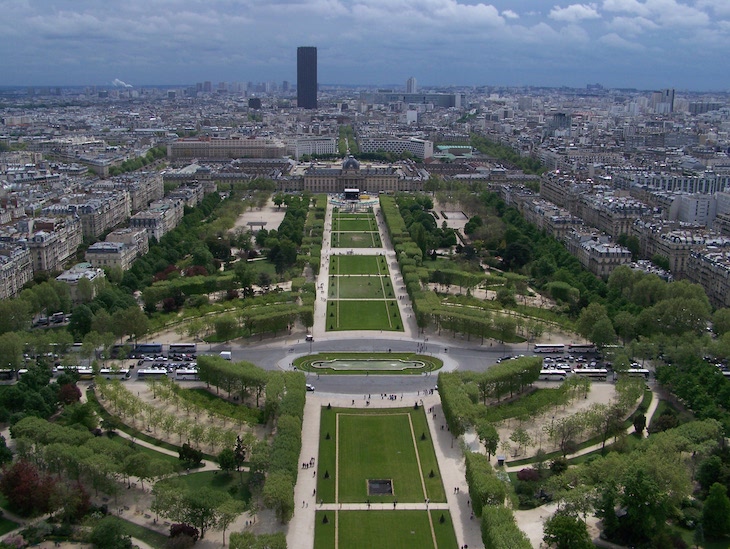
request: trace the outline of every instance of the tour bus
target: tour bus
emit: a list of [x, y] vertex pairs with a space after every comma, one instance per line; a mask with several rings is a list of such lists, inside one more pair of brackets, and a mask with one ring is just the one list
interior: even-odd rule
[[197, 344], [193, 343], [174, 343], [169, 345], [168, 355], [195, 355], [197, 352]]
[[93, 379], [93, 370], [90, 368], [85, 368], [78, 365], [70, 365], [68, 366], [59, 366], [54, 369], [59, 373], [63, 373], [64, 371], [75, 372], [78, 376], [80, 380], [88, 380]]
[[593, 344], [570, 344], [568, 347], [568, 352], [575, 354], [592, 353], [596, 353], [598, 348]]
[[134, 357], [140, 357], [144, 355], [153, 356], [158, 356], [162, 355], [163, 349], [162, 344], [158, 343], [146, 343], [142, 344], [137, 344], [134, 349]]
[[11, 369], [0, 369], [0, 380], [5, 380], [5, 381], [14, 379], [15, 377], [15, 370]]
[[628, 376], [635, 377], [642, 377], [645, 379], [649, 379], [650, 372], [648, 369], [638, 368], [631, 368], [626, 371]]
[[99, 375], [108, 380], [114, 379], [125, 380], [130, 379], [130, 373], [129, 369], [119, 369], [103, 368], [99, 370]]
[[150, 368], [146, 369], [140, 369], [137, 373], [138, 379], [155, 378], [162, 378], [167, 377], [168, 373], [166, 369], [158, 368]]
[[199, 370], [190, 368], [191, 369], [177, 369], [175, 372], [175, 379], [178, 381], [195, 381], [199, 380], [198, 371]]
[[94, 376], [93, 371], [91, 368], [78, 368], [76, 370], [79, 380], [92, 380]]
[[562, 381], [566, 379], [568, 375], [568, 372], [558, 369], [545, 369], [540, 371], [539, 380], [550, 381]]
[[607, 369], [603, 368], [578, 368], [573, 370], [574, 374], [580, 376], [598, 380], [606, 380], [608, 373]]
[[533, 350], [536, 353], [557, 353], [555, 354], [563, 353], [565, 349], [565, 344], [535, 344]]

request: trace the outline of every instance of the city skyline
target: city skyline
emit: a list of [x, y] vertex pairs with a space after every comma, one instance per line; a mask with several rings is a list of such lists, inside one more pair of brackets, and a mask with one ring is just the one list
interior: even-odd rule
[[[184, 84], [199, 81], [296, 81], [296, 47], [306, 43], [318, 47], [319, 82], [335, 85], [370, 85], [402, 83], [411, 75], [423, 86], [469, 85], [582, 87], [590, 83], [621, 88], [721, 91], [730, 89], [730, 78], [723, 69], [730, 30], [730, 4], [723, 0], [600, 0], [588, 3], [550, 2], [527, 0], [456, 1], [374, 0], [278, 0], [261, 4], [233, 0], [211, 3], [198, 0], [167, 0], [151, 4], [135, 0], [113, 5], [85, 0], [59, 0], [51, 6], [45, 2], [0, 0], [5, 15], [0, 23], [0, 46], [6, 53], [0, 62], [3, 84], [24, 86], [109, 85], [114, 81], [135, 85]], [[297, 25], [281, 25], [290, 18]]]

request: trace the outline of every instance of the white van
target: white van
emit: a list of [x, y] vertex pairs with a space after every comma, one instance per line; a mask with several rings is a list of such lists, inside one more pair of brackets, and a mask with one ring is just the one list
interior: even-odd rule
[[230, 351], [221, 351], [220, 353], [220, 357], [226, 360], [231, 361], [232, 359], [232, 355]]

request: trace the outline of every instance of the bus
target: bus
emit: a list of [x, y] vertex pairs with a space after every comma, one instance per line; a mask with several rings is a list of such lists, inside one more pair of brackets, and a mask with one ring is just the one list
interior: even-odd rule
[[580, 376], [603, 381], [607, 379], [608, 370], [604, 368], [578, 368], [573, 370], [574, 374]]
[[114, 379], [125, 380], [130, 379], [130, 373], [129, 369], [121, 369], [101, 368], [98, 374], [108, 380]]
[[12, 380], [15, 378], [15, 370], [11, 369], [0, 369], [0, 380], [5, 380], [3, 381]]
[[175, 371], [175, 380], [180, 381], [199, 381], [198, 370], [190, 368], [191, 369], [179, 369]]
[[138, 379], [155, 378], [160, 378], [167, 377], [168, 373], [166, 369], [158, 368], [150, 368], [148, 369], [142, 369], [138, 370], [137, 375]]
[[535, 344], [533, 350], [536, 353], [554, 353], [559, 354], [564, 352], [565, 348], [565, 344]]
[[581, 354], [596, 353], [598, 348], [593, 344], [570, 344], [568, 347], [568, 352], [574, 354]]
[[168, 355], [195, 355], [197, 352], [197, 344], [193, 343], [177, 343], [175, 344], [169, 344]]
[[92, 369], [90, 368], [78, 368], [76, 370], [79, 380], [91, 380], [94, 378], [94, 374]]
[[162, 355], [163, 349], [162, 344], [158, 343], [146, 343], [142, 344], [137, 344], [134, 349], [134, 355], [138, 358], [145, 355], [154, 356], [158, 356]]
[[568, 372], [558, 369], [545, 369], [540, 371], [539, 380], [548, 381], [562, 381], [566, 379], [568, 375]]
[[631, 368], [626, 371], [626, 375], [633, 377], [642, 377], [645, 379], [649, 379], [650, 372], [648, 369], [638, 368]]

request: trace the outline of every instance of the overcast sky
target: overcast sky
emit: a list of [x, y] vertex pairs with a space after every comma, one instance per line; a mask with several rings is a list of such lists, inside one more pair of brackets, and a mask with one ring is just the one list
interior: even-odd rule
[[420, 85], [509, 85], [584, 86], [589, 83], [645, 89], [672, 87], [682, 90], [730, 90], [728, 63], [730, 48], [730, 0], [599, 0], [587, 3], [554, 2], [545, 0], [224, 0], [0, 0], [0, 85], [74, 85], [109, 84], [116, 79], [135, 85], [195, 83], [201, 81], [296, 81], [296, 46], [318, 46], [319, 84], [404, 84], [408, 76], [415, 76]]

